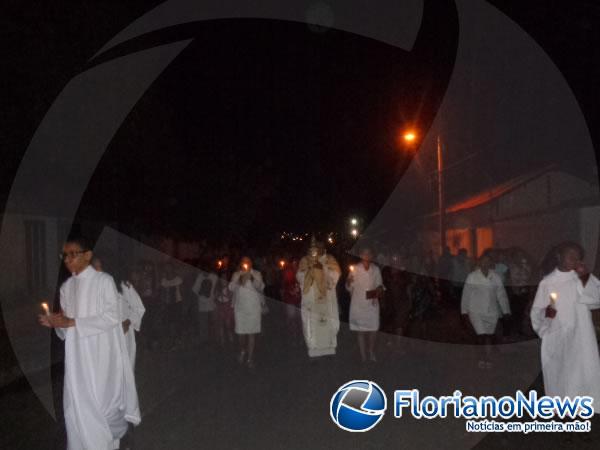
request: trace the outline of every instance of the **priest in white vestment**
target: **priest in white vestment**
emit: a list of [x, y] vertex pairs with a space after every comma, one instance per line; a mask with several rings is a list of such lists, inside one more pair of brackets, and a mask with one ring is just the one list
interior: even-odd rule
[[596, 277], [588, 273], [581, 261], [583, 257], [583, 250], [578, 244], [568, 243], [558, 246], [558, 267], [540, 282], [531, 311], [532, 327], [541, 339], [541, 359], [546, 396], [590, 396], [594, 398], [595, 413], [600, 413], [600, 358], [590, 309], [600, 308], [600, 283]]
[[68, 450], [118, 450], [120, 440], [127, 431], [129, 422], [135, 425], [140, 423], [140, 413], [132, 368], [127, 353], [119, 303], [119, 297], [114, 281], [110, 275], [96, 271], [90, 264], [92, 253], [85, 239], [72, 239], [65, 244], [62, 255], [65, 265], [72, 275], [60, 288], [61, 313], [40, 316], [40, 324], [55, 329], [58, 336], [65, 341], [64, 407]]
[[317, 243], [313, 238], [308, 254], [300, 260], [299, 266], [296, 276], [302, 292], [301, 311], [304, 338], [308, 349], [309, 358], [335, 354], [337, 345], [337, 334], [340, 326], [336, 288], [341, 272], [339, 265], [333, 256], [327, 254], [323, 244]]

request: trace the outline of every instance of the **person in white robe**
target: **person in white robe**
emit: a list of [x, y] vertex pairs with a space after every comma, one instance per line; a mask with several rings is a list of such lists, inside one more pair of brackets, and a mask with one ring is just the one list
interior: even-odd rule
[[[132, 368], [135, 374], [135, 364], [137, 347], [135, 333], [140, 332], [142, 319], [145, 313], [145, 308], [140, 297], [132, 283], [123, 279], [118, 285], [119, 303], [123, 330], [125, 337], [126, 348]], [[102, 260], [96, 254], [91, 262], [94, 269], [100, 272], [104, 272], [104, 265]], [[114, 272], [112, 276], [118, 276]]]
[[489, 253], [484, 253], [478, 261], [478, 268], [467, 276], [461, 298], [461, 314], [464, 326], [473, 330], [477, 336], [478, 343], [483, 346], [483, 352], [478, 363], [480, 369], [492, 369], [492, 362], [490, 361], [491, 349], [498, 321], [501, 317], [510, 318], [510, 307], [506, 291], [499, 275], [493, 269], [494, 263]]
[[121, 311], [123, 322], [123, 330], [125, 334], [127, 349], [132, 368], [135, 372], [135, 366], [137, 347], [135, 334], [141, 332], [141, 327], [142, 319], [145, 313], [145, 308], [139, 295], [132, 284], [126, 280], [121, 283], [120, 299], [121, 301]]
[[340, 268], [334, 257], [326, 253], [324, 245], [316, 242], [313, 237], [308, 254], [300, 260], [299, 266], [296, 277], [302, 291], [301, 314], [304, 338], [308, 349], [309, 358], [335, 354], [337, 345], [337, 334], [340, 326], [336, 288], [341, 272]]
[[58, 336], [65, 341], [64, 408], [68, 450], [113, 450], [119, 448], [120, 440], [127, 432], [128, 422], [137, 425], [141, 420], [132, 368], [127, 353], [119, 305], [119, 298], [115, 283], [109, 274], [97, 272], [90, 264], [92, 256], [91, 248], [84, 239], [71, 239], [64, 245], [62, 255], [66, 268], [73, 274], [60, 288], [61, 313], [40, 316], [39, 321], [43, 326], [54, 328]]
[[530, 315], [533, 329], [541, 339], [541, 361], [546, 396], [590, 396], [594, 398], [593, 404], [596, 414], [600, 413], [600, 407], [597, 406], [600, 401], [600, 358], [590, 310], [600, 308], [600, 281], [593, 275], [589, 274], [583, 263], [583, 249], [576, 243], [565, 243], [557, 247], [558, 264], [555, 270], [548, 275], [540, 282], [532, 307]]
[[235, 331], [239, 338], [240, 344], [240, 351], [238, 359], [240, 364], [246, 363], [249, 368], [254, 368], [255, 364], [254, 360], [254, 356], [256, 337], [261, 331], [261, 326], [262, 312], [265, 307], [265, 303], [263, 292], [265, 286], [260, 272], [252, 268], [252, 261], [247, 257], [243, 257], [240, 262], [239, 270], [234, 273], [228, 287], [233, 294], [233, 303], [235, 323]]
[[351, 266], [349, 275], [346, 281], [346, 289], [350, 292], [351, 296], [349, 316], [350, 330], [357, 332], [358, 343], [361, 361], [366, 362], [368, 357], [370, 361], [376, 362], [375, 348], [376, 334], [380, 327], [380, 307], [379, 300], [382, 296], [384, 291], [382, 276], [379, 268], [371, 262], [373, 256], [371, 250], [365, 248], [360, 251], [361, 262], [355, 266]]
[[191, 290], [195, 294], [197, 301], [197, 309], [199, 316], [198, 322], [200, 338], [201, 342], [206, 342], [214, 335], [215, 327], [214, 312], [216, 308], [215, 298], [219, 279], [214, 272], [206, 272], [200, 269]]

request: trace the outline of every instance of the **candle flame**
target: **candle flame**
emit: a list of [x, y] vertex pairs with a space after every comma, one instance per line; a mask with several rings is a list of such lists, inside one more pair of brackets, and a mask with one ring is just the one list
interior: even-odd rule
[[349, 268], [350, 272], [353, 272], [354, 270], [354, 265], [350, 265]]
[[283, 260], [282, 259], [279, 263], [279, 264], [282, 269], [285, 265], [285, 261]]
[[249, 270], [247, 269], [249, 268], [247, 263], [244, 263], [242, 266], [245, 271]]
[[50, 313], [49, 308], [47, 303], [43, 302], [41, 305], [44, 310], [46, 315], [50, 315]]
[[558, 297], [558, 295], [554, 292], [553, 291], [550, 295], [551, 299], [554, 301], [556, 301]]

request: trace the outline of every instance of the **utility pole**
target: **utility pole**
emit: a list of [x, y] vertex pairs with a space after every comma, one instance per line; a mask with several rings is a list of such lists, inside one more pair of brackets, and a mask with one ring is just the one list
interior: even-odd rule
[[437, 141], [437, 160], [438, 182], [438, 196], [439, 218], [440, 247], [440, 254], [443, 254], [444, 249], [446, 245], [445, 226], [445, 206], [444, 202], [443, 179], [443, 170], [442, 147], [440, 136], [438, 134]]

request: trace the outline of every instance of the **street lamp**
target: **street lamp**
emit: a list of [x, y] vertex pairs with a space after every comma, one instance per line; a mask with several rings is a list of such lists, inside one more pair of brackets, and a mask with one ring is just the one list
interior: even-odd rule
[[411, 143], [415, 141], [416, 139], [416, 134], [413, 132], [406, 132], [403, 136], [404, 140], [407, 142]]

